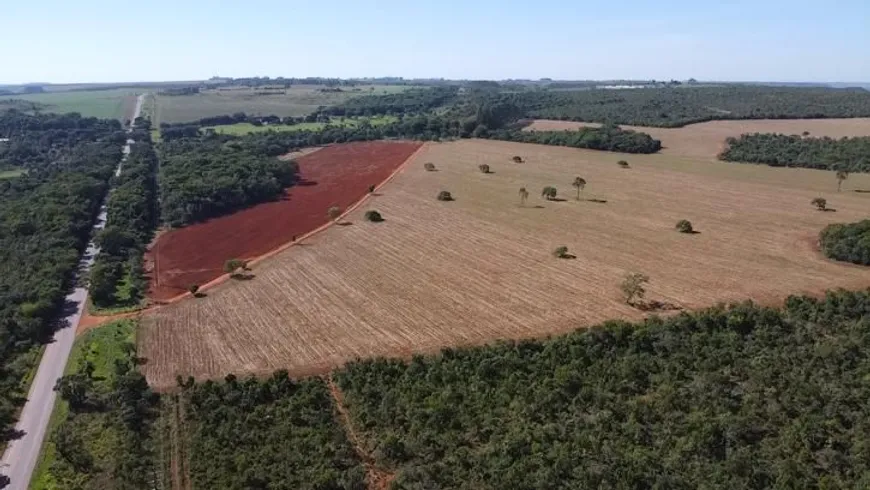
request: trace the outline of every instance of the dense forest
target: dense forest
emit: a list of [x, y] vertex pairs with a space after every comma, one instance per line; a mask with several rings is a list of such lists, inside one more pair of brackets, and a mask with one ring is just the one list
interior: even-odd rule
[[826, 227], [820, 234], [820, 245], [826, 256], [833, 259], [863, 265], [870, 265], [870, 220], [864, 220], [859, 222], [847, 224], [833, 224]]
[[448, 105], [454, 101], [458, 93], [458, 87], [436, 87], [434, 88], [414, 89], [392, 94], [378, 95], [366, 95], [352, 98], [340, 104], [323, 109], [319, 112], [332, 116], [362, 116], [410, 114], [424, 113], [433, 109]]
[[764, 163], [773, 166], [801, 167], [852, 172], [870, 172], [870, 137], [858, 137], [837, 139], [804, 137], [799, 135], [767, 134], [745, 134], [738, 138], [730, 138], [726, 140], [727, 147], [718, 157], [723, 160], [738, 162]]
[[575, 131], [532, 131], [528, 132], [513, 130], [500, 130], [489, 132], [487, 138], [529, 143], [564, 146], [597, 150], [614, 151], [629, 153], [654, 153], [660, 150], [662, 146], [659, 140], [654, 139], [646, 133], [623, 130], [615, 126], [608, 125], [600, 128], [585, 127]]
[[379, 465], [397, 470], [393, 489], [444, 488], [507, 489], [570, 488], [764, 489], [771, 488], [870, 488], [870, 383], [870, 290], [862, 292], [831, 292], [825, 298], [791, 297], [780, 311], [748, 303], [647, 320], [640, 324], [613, 322], [548, 340], [505, 343], [481, 348], [449, 349], [434, 357], [415, 356], [410, 362], [381, 359], [355, 362], [336, 374], [352, 419]]
[[0, 444], [14, 437], [12, 429], [16, 411], [24, 399], [27, 387], [21, 385], [34, 360], [33, 350], [53, 332], [53, 320], [61, 306], [81, 253], [86, 246], [93, 222], [115, 166], [121, 157], [121, 150], [125, 137], [118, 122], [81, 117], [77, 114], [57, 115], [28, 115], [15, 111], [0, 112], [0, 136], [11, 140], [0, 145], [0, 166], [24, 167], [28, 172], [16, 178], [0, 181]]
[[90, 273], [90, 296], [94, 305], [99, 308], [137, 306], [142, 300], [147, 290], [147, 283], [143, 269], [143, 255], [158, 222], [157, 187], [156, 180], [158, 161], [150, 140], [150, 136], [146, 131], [143, 138], [134, 143], [107, 201], [107, 226], [96, 238], [100, 249]]
[[267, 380], [259, 381], [252, 378], [242, 381], [228, 375], [225, 383], [206, 382], [198, 385], [185, 384], [185, 389], [180, 397], [185, 405], [186, 423], [189, 427], [190, 479], [193, 488], [237, 490], [256, 489], [285, 490], [366, 489], [365, 472], [342, 428], [326, 384], [321, 379], [312, 378], [298, 382], [291, 381], [285, 372], [278, 372]]
[[713, 120], [748, 119], [840, 118], [870, 116], [870, 92], [859, 89], [776, 87], [741, 85], [728, 85], [716, 87], [694, 87], [614, 90], [599, 89], [575, 91], [539, 91], [497, 95], [497, 99], [504, 99], [520, 106], [528, 117], [664, 127], [679, 127], [687, 124]]
[[48, 437], [49, 445], [34, 476], [34, 483], [42, 488], [100, 490], [111, 488], [133, 490], [152, 490], [160, 477], [155, 434], [159, 411], [159, 397], [150, 390], [144, 377], [136, 369], [135, 349], [133, 342], [135, 324], [128, 319], [90, 331], [77, 341], [71, 356], [67, 373], [56, 385], [61, 400], [57, 408], [61, 420]]
[[161, 146], [159, 179], [161, 219], [170, 226], [180, 226], [230, 212], [257, 203], [280, 198], [286, 188], [296, 181], [298, 168], [294, 162], [284, 162], [274, 157], [288, 151], [292, 146], [282, 145], [259, 144], [263, 140], [253, 135], [239, 138], [210, 134], [201, 137], [165, 139]]

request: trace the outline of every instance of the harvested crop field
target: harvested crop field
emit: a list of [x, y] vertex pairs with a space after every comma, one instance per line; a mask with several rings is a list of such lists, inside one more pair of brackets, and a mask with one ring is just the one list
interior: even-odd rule
[[422, 145], [411, 142], [367, 142], [332, 146], [298, 157], [301, 182], [289, 189], [283, 200], [261, 204], [233, 214], [171, 231], [161, 235], [150, 250], [149, 257], [153, 265], [151, 295], [153, 299], [160, 301], [169, 299], [185, 292], [190, 284], [203, 284], [222, 275], [225, 261], [232, 258], [251, 259], [264, 254], [328, 222], [327, 211], [332, 205], [344, 209], [356, 202], [366, 194], [370, 185], [378, 185], [386, 179]]
[[[862, 136], [870, 136], [870, 118], [854, 118], [850, 119], [759, 120], [745, 120], [715, 121], [693, 124], [680, 128], [663, 128], [621, 125], [621, 128], [644, 132], [661, 141], [664, 147], [660, 153], [668, 155], [690, 157], [696, 159], [714, 159], [724, 148], [725, 140], [729, 137], [736, 137], [748, 133], [766, 133], [801, 134], [807, 130], [811, 137], [829, 137], [836, 138]], [[584, 126], [600, 126], [599, 124], [556, 120], [536, 120], [524, 130], [533, 131], [575, 130]]]
[[[451, 345], [477, 344], [500, 338], [520, 338], [557, 333], [615, 318], [639, 318], [643, 313], [623, 303], [618, 285], [626, 273], [637, 271], [650, 275], [648, 299], [689, 309], [746, 297], [775, 304], [791, 293], [818, 293], [834, 287], [870, 287], [870, 269], [826, 261], [815, 248], [817, 233], [828, 223], [866, 218], [870, 195], [850, 191], [870, 188], [870, 175], [852, 175], [842, 193], [835, 193], [836, 181], [830, 172], [722, 163], [685, 165], [665, 155], [630, 155], [504, 142], [469, 140], [427, 145], [381, 192], [347, 217], [353, 226], [334, 226], [256, 266], [253, 280], [228, 282], [209, 290], [207, 298], [178, 302], [147, 314], [139, 338], [141, 355], [149, 360], [142, 369], [157, 388], [171, 388], [178, 374], [214, 379], [230, 372], [266, 373], [284, 367], [296, 375], [320, 373], [357, 357], [407, 355]], [[566, 201], [550, 202], [537, 197], [544, 185], [556, 186]], [[589, 181], [581, 201], [575, 201], [570, 183], [577, 174]], [[688, 218], [700, 233], [688, 236], [674, 231], [676, 221]], [[817, 212], [809, 202], [822, 193], [836, 212]], [[551, 256], [551, 251], [562, 244], [577, 258], [562, 261]], [[365, 210], [380, 210], [386, 221], [375, 224], [363, 220]], [[532, 193], [525, 207], [519, 207], [517, 190], [523, 185]], [[440, 190], [450, 190], [457, 200], [443, 203], [434, 198]], [[627, 157], [632, 168], [620, 169], [615, 162]], [[423, 162], [433, 162], [439, 171], [425, 172]], [[512, 164], [512, 155], [523, 155], [527, 163]], [[494, 173], [482, 174], [477, 165], [488, 164]]]

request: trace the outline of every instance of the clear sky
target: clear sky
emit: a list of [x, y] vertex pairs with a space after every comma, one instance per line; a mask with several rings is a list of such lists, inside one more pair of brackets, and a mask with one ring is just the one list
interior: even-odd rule
[[550, 77], [556, 79], [680, 79], [766, 81], [870, 81], [870, 0], [557, 0], [317, 0], [151, 0], [136, 2], [124, 0], [7, 0], [0, 8], [0, 83], [45, 82], [97, 82], [189, 80], [219, 76], [321, 76], [342, 77], [387, 76], [490, 79]]

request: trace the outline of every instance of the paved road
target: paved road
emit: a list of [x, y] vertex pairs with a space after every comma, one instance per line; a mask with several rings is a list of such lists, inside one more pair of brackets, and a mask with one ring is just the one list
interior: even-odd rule
[[[74, 341], [76, 328], [84, 308], [88, 292], [86, 287], [76, 287], [66, 298], [65, 316], [62, 320], [62, 327], [55, 334], [53, 342], [47, 344], [35, 377], [31, 385], [27, 400], [15, 429], [25, 432], [23, 437], [10, 443], [5, 452], [0, 463], [0, 474], [5, 474], [12, 480], [8, 490], [27, 490], [31, 476], [37, 462], [55, 400], [54, 386], [63, 373]], [[92, 240], [80, 260], [78, 274], [82, 275], [88, 272], [99, 250]], [[107, 213], [105, 203], [101, 207], [92, 236], [105, 226]], [[124, 157], [119, 164], [116, 174], [120, 173], [121, 166], [129, 153], [132, 140], [128, 139], [124, 151]], [[144, 96], [139, 95], [133, 118], [139, 116]]]

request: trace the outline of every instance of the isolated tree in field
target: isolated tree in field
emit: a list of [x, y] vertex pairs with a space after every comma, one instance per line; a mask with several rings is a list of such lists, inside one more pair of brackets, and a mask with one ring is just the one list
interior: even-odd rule
[[519, 190], [520, 204], [520, 206], [524, 206], [527, 199], [528, 199], [529, 193], [525, 187], [521, 187]]
[[370, 185], [368, 189], [368, 191], [370, 194], [375, 192], [376, 185]]
[[451, 201], [454, 199], [449, 191], [440, 191], [438, 195], [437, 196], [437, 200], [442, 201]]
[[378, 211], [374, 210], [370, 210], [365, 213], [365, 219], [371, 222], [375, 222], [375, 223], [384, 221], [384, 219], [380, 213]]
[[225, 262], [224, 267], [224, 272], [228, 273], [234, 277], [237, 275], [239, 270], [244, 270], [247, 268], [247, 264], [245, 261], [238, 259], [230, 259]]
[[555, 187], [549, 186], [545, 186], [542, 190], [541, 196], [545, 198], [547, 200], [552, 200], [556, 199], [557, 195], [557, 190]]
[[519, 156], [513, 156], [512, 161], [515, 163], [523, 163], [523, 158]]
[[641, 273], [628, 273], [625, 277], [621, 285], [621, 289], [625, 298], [626, 304], [634, 305], [636, 300], [642, 300], [645, 295], [645, 289], [644, 284], [649, 283], [649, 277]]
[[817, 209], [821, 211], [825, 211], [826, 209], [827, 203], [826, 199], [819, 197], [815, 198], [811, 201], [812, 205], [816, 206]]
[[693, 227], [690, 221], [684, 219], [677, 222], [676, 227], [677, 230], [682, 233], [693, 233]]
[[566, 258], [568, 255], [568, 248], [565, 246], [559, 246], [552, 252], [553, 256], [557, 258]]
[[579, 202], [580, 198], [580, 195], [581, 191], [585, 188], [586, 184], [586, 180], [581, 177], [576, 177], [573, 182], [572, 186], [577, 189], [577, 194], [576, 198]]
[[622, 168], [629, 168], [629, 163], [625, 160], [621, 160], [617, 162], [618, 166]]
[[482, 164], [478, 167], [481, 172], [485, 174], [489, 174], [490, 172], [490, 166], [486, 164]]
[[435, 171], [436, 169], [434, 163], [428, 162], [424, 164], [424, 169], [427, 171]]
[[327, 213], [330, 219], [334, 221], [337, 221], [341, 214], [341, 211], [339, 207], [335, 206], [329, 208]]
[[188, 286], [188, 290], [193, 296], [197, 296], [200, 287], [196, 284], [192, 284]]
[[844, 180], [847, 180], [849, 175], [847, 171], [841, 170], [840, 170], [836, 172], [836, 178], [838, 182], [838, 186], [837, 191], [839, 192], [841, 191], [841, 187]]
[[808, 131], [803, 131], [802, 136], [806, 137], [810, 135], [810, 132]]

